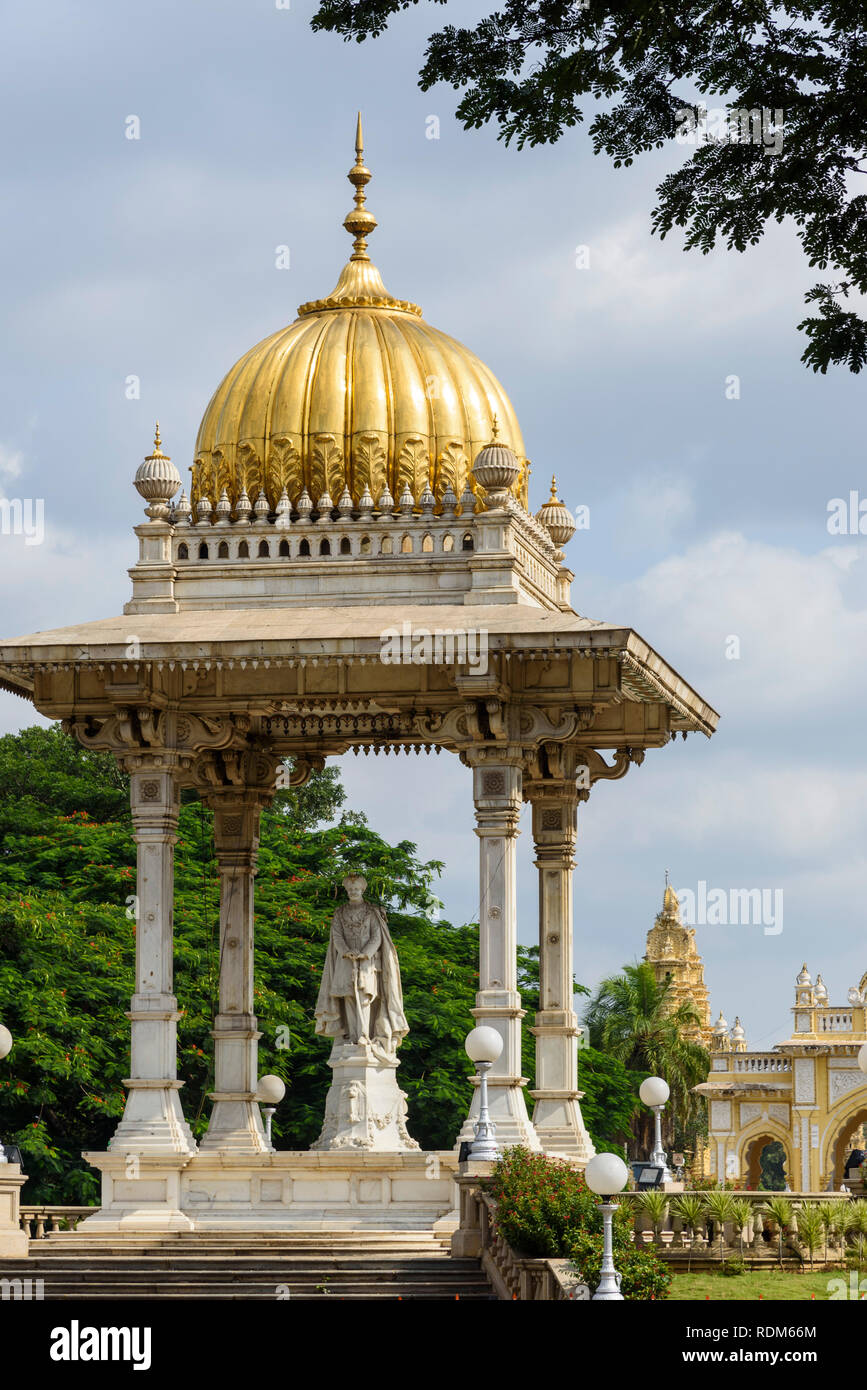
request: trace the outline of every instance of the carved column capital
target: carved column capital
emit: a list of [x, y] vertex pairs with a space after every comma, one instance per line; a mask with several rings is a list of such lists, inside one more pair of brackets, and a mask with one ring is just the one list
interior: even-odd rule
[[577, 836], [577, 814], [581, 794], [574, 781], [552, 780], [524, 782], [524, 799], [531, 804], [533, 837], [538, 857], [548, 857], [552, 854], [565, 854], [570, 860], [574, 852]]
[[277, 774], [282, 760], [271, 748], [209, 750], [198, 754], [193, 761], [189, 780], [205, 801], [215, 809], [219, 805], [235, 800], [255, 802], [260, 808], [270, 803], [277, 788]]

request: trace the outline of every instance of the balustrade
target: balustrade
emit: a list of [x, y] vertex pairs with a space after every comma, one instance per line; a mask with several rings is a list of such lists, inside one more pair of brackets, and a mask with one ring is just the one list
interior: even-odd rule
[[20, 1206], [20, 1225], [31, 1240], [43, 1239], [49, 1234], [60, 1231], [74, 1231], [81, 1220], [94, 1214], [99, 1208], [90, 1206], [42, 1205]]
[[733, 1056], [731, 1070], [737, 1072], [760, 1073], [781, 1073], [791, 1071], [791, 1058], [769, 1051], [768, 1053], [748, 1053]]

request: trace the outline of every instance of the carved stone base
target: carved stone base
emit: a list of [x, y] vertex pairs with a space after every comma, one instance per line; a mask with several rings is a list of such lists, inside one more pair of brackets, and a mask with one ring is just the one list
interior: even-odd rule
[[0, 1166], [0, 1257], [19, 1257], [28, 1255], [29, 1239], [27, 1233], [21, 1229], [19, 1216], [20, 1206], [20, 1189], [27, 1179], [26, 1175], [22, 1174], [20, 1165], [6, 1162]]
[[406, 1095], [399, 1089], [396, 1078], [397, 1061], [385, 1060], [370, 1046], [334, 1043], [329, 1061], [334, 1076], [326, 1100], [324, 1125], [318, 1140], [311, 1146], [315, 1150], [355, 1150], [388, 1153], [419, 1149], [418, 1143], [409, 1137], [406, 1127]]
[[582, 1168], [595, 1153], [595, 1148], [584, 1123], [580, 1107], [580, 1096], [584, 1093], [566, 1092], [534, 1092], [536, 1102], [533, 1114], [533, 1125], [543, 1150], [547, 1154], [564, 1156], [573, 1160]]
[[134, 1241], [147, 1234], [177, 1231], [235, 1232], [338, 1231], [452, 1231], [457, 1225], [455, 1174], [458, 1162], [453, 1152], [426, 1152], [417, 1149], [388, 1153], [353, 1150], [321, 1152], [279, 1152], [245, 1155], [201, 1151], [189, 1157], [145, 1157], [136, 1166], [107, 1153], [84, 1155], [90, 1163], [101, 1169], [103, 1178], [102, 1209], [78, 1225], [78, 1234], [97, 1237], [106, 1232]]
[[136, 1155], [150, 1154], [189, 1155], [196, 1151], [196, 1144], [181, 1108], [179, 1093], [183, 1083], [171, 1080], [148, 1080], [129, 1078], [124, 1081], [128, 1094], [123, 1116], [109, 1143], [113, 1155], [129, 1154]]
[[[519, 1145], [539, 1152], [540, 1142], [527, 1111], [523, 1088], [527, 1078], [488, 1075], [489, 1113], [495, 1127], [495, 1139], [500, 1148]], [[478, 1077], [472, 1077], [473, 1093], [469, 1112], [456, 1141], [456, 1149], [465, 1141], [472, 1141], [475, 1136], [475, 1125], [479, 1116], [479, 1100]]]
[[109, 1152], [85, 1152], [83, 1156], [87, 1162], [100, 1170], [102, 1177], [101, 1208], [78, 1225], [78, 1231], [87, 1234], [134, 1232], [159, 1232], [190, 1231], [194, 1229], [193, 1221], [181, 1211], [181, 1177], [193, 1154], [125, 1154], [113, 1151]]

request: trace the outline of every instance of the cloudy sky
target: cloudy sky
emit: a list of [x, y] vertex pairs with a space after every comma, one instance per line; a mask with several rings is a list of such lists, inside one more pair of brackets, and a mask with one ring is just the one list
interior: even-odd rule
[[[590, 507], [591, 526], [570, 544], [574, 605], [581, 614], [635, 626], [723, 716], [718, 733], [653, 752], [621, 782], [598, 787], [582, 812], [576, 891], [576, 976], [589, 985], [642, 953], [669, 868], [675, 887], [782, 892], [783, 923], [697, 927], [715, 1011], [741, 1014], [751, 1046], [765, 1047], [788, 1032], [794, 980], [804, 958], [839, 1002], [867, 968], [863, 926], [866, 765], [861, 737], [867, 606], [863, 542], [827, 532], [827, 502], [863, 485], [863, 382], [840, 370], [818, 379], [800, 365], [802, 293], [814, 280], [790, 226], [773, 227], [758, 249], [702, 257], [649, 235], [654, 185], [684, 152], [676, 146], [616, 172], [577, 131], [551, 149], [506, 150], [490, 130], [465, 134], [454, 121], [451, 91], [419, 92], [416, 75], [425, 36], [445, 19], [442, 7], [421, 6], [399, 19], [382, 40], [360, 47], [310, 32], [311, 0], [193, 0], [135, 5], [43, 2], [6, 11], [0, 61], [3, 317], [0, 339], [0, 495], [45, 499], [45, 543], [0, 535], [0, 589], [4, 636], [117, 614], [128, 596], [140, 504], [130, 480], [160, 418], [164, 444], [186, 478], [199, 419], [214, 387], [243, 350], [294, 317], [297, 304], [329, 292], [345, 259], [355, 110], [364, 109], [370, 207], [381, 222], [370, 247], [391, 293], [420, 302], [428, 320], [469, 345], [501, 378], [521, 421], [539, 506], [555, 471], [568, 505]], [[446, 860], [440, 895], [453, 921], [474, 917], [477, 892], [469, 775], [455, 760], [347, 759], [342, 766], [351, 800], [387, 838], [415, 837], [423, 857]], [[520, 937], [535, 936], [536, 889], [528, 825], [520, 846]], [[0, 695], [3, 732], [34, 722], [30, 706]], [[291, 269], [275, 269], [275, 247], [291, 247]], [[140, 400], [126, 399], [125, 379], [140, 377]], [[139, 117], [141, 139], [126, 139], [127, 117]], [[576, 268], [576, 247], [589, 247], [589, 268]]]

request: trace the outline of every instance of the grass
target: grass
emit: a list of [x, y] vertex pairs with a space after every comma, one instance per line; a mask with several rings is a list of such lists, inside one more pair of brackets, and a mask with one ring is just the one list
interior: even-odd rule
[[679, 1273], [674, 1275], [668, 1298], [675, 1301], [704, 1300], [709, 1296], [711, 1301], [758, 1301], [760, 1295], [766, 1301], [810, 1301], [813, 1294], [817, 1302], [829, 1299], [829, 1281], [842, 1278], [849, 1289], [849, 1270], [837, 1270], [800, 1273], [776, 1270], [759, 1270], [728, 1278], [715, 1272]]

